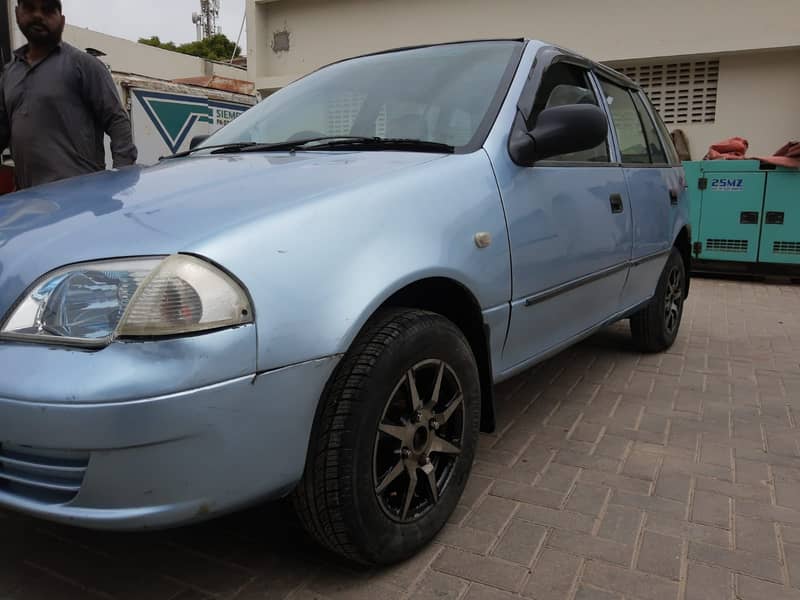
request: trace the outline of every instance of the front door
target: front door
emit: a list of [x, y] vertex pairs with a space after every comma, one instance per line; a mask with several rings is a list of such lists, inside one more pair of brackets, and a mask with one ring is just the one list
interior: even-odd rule
[[[594, 149], [540, 162], [534, 167], [515, 167], [509, 180], [501, 183], [510, 236], [513, 273], [513, 292], [510, 329], [503, 355], [503, 370], [512, 369], [556, 349], [606, 320], [620, 310], [620, 298], [628, 272], [632, 235], [631, 211], [623, 169], [611, 161], [610, 139]], [[588, 73], [582, 67], [558, 61], [546, 70], [535, 98], [531, 119], [545, 108], [567, 104], [590, 103], [599, 105], [596, 89]]]

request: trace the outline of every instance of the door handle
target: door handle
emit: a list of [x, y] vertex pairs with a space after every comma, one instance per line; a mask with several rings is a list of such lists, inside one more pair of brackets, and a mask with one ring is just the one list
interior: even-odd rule
[[674, 189], [670, 189], [669, 191], [670, 203], [672, 205], [677, 205], [679, 196], [678, 192]]
[[784, 224], [785, 214], [784, 212], [770, 211], [766, 213], [765, 224], [782, 225]]
[[622, 213], [624, 210], [623, 200], [620, 194], [615, 193], [610, 195], [609, 199], [612, 213], [616, 214], [618, 213]]
[[754, 211], [744, 211], [740, 213], [740, 224], [753, 224], [757, 225], [759, 221], [759, 213]]

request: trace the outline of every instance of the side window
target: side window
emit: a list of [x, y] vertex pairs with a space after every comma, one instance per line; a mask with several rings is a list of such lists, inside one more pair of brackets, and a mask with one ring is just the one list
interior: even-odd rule
[[[533, 124], [541, 111], [545, 109], [559, 106], [575, 104], [592, 104], [599, 106], [598, 100], [591, 86], [587, 72], [579, 67], [565, 63], [556, 63], [547, 70], [539, 87], [531, 115], [531, 124]], [[611, 162], [607, 143], [605, 141], [596, 147], [589, 150], [566, 154], [547, 159], [557, 161], [584, 162], [599, 162], [604, 163]]]
[[659, 138], [657, 131], [656, 126], [645, 107], [640, 95], [634, 92], [633, 97], [641, 121], [644, 126], [644, 130], [652, 162], [656, 164], [668, 163], [664, 147]]
[[680, 159], [673, 143], [670, 133], [653, 104], [646, 95], [643, 98], [643, 102], [650, 108], [650, 112], [654, 117], [657, 128], [661, 135], [661, 138], [664, 144], [668, 160], [669, 163], [673, 165], [680, 164]]
[[622, 162], [632, 164], [647, 164], [651, 163], [647, 142], [637, 110], [630, 92], [626, 89], [601, 79], [601, 85], [608, 103], [619, 143]]

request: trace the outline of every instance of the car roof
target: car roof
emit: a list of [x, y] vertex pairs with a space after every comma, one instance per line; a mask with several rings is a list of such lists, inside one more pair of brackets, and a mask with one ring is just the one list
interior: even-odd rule
[[618, 71], [601, 63], [592, 60], [583, 55], [564, 47], [541, 40], [520, 37], [516, 38], [484, 38], [470, 39], [397, 47], [346, 58], [330, 64], [335, 64], [361, 58], [432, 47], [489, 42], [515, 42], [524, 44], [533, 43], [540, 46], [539, 51], [546, 49], [562, 55], [594, 72], [607, 78], [624, 87], [639, 89], [638, 84]]

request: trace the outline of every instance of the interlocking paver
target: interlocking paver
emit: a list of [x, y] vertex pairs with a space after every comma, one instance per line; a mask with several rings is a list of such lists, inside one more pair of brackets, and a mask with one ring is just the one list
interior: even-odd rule
[[518, 520], [512, 520], [499, 542], [492, 552], [493, 556], [526, 566], [530, 564], [540, 547], [548, 531], [545, 527], [524, 521]]
[[726, 530], [676, 519], [663, 514], [655, 513], [648, 513], [645, 528], [650, 531], [684, 539], [729, 548], [731, 544], [730, 532]]
[[518, 600], [519, 597], [513, 594], [479, 584], [473, 584], [466, 595], [463, 600]]
[[595, 561], [591, 561], [587, 566], [583, 575], [583, 580], [600, 588], [608, 589], [643, 600], [673, 600], [677, 597], [678, 583], [642, 572], [626, 569]]
[[510, 482], [498, 481], [493, 487], [490, 493], [493, 495], [524, 503], [531, 504], [553, 508], [559, 508], [566, 494], [527, 485], [516, 484]]
[[599, 589], [591, 586], [581, 585], [575, 596], [575, 600], [620, 600], [623, 598], [620, 594]]
[[619, 475], [585, 470], [580, 475], [579, 482], [600, 487], [607, 487], [621, 490], [641, 495], [647, 495], [650, 489], [650, 482]]
[[602, 487], [598, 487], [582, 484], [578, 484], [569, 498], [565, 507], [568, 511], [569, 510], [592, 516], [597, 516], [605, 503], [608, 492], [607, 488]]
[[800, 589], [800, 547], [786, 544], [784, 547], [784, 551], [788, 568], [790, 583], [792, 587]]
[[547, 546], [577, 555], [622, 565], [627, 565], [630, 561], [634, 550], [633, 546], [622, 544], [609, 540], [584, 534], [564, 531], [556, 531], [547, 541]]
[[741, 600], [800, 600], [800, 591], [753, 578], [747, 576], [739, 575], [737, 578], [737, 598]]
[[674, 580], [679, 580], [682, 548], [683, 544], [680, 538], [669, 537], [647, 531], [644, 535], [636, 567], [640, 570]]
[[622, 474], [634, 478], [642, 479], [648, 481], [654, 480], [659, 461], [659, 457], [651, 453], [634, 450], [627, 458], [623, 467]]
[[780, 583], [783, 579], [780, 565], [777, 558], [755, 554], [742, 550], [731, 551], [718, 547], [690, 541], [688, 555], [690, 560], [722, 567], [737, 572], [752, 575]]
[[432, 568], [437, 571], [456, 576], [471, 581], [510, 591], [516, 591], [528, 571], [524, 567], [493, 557], [483, 557], [459, 550], [450, 548], [446, 548], [434, 562]]
[[638, 508], [647, 511], [651, 511], [657, 513], [663, 513], [678, 518], [683, 518], [686, 508], [684, 503], [657, 497], [634, 494], [618, 490], [612, 496], [611, 503]]
[[558, 600], [566, 598], [573, 584], [582, 561], [577, 557], [554, 549], [546, 549], [540, 557], [523, 590], [523, 595], [536, 600]]
[[486, 554], [495, 542], [496, 537], [491, 533], [466, 527], [458, 527], [447, 523], [441, 531], [437, 539], [440, 543], [462, 549], [479, 554]]
[[691, 482], [690, 476], [680, 472], [662, 468], [657, 479], [654, 494], [660, 497], [684, 503], [688, 500]]
[[564, 510], [556, 510], [544, 507], [532, 505], [522, 505], [514, 517], [539, 524], [569, 531], [581, 531], [586, 532], [591, 531], [594, 523], [594, 518], [582, 514]]
[[602, 522], [597, 534], [600, 537], [612, 540], [622, 544], [632, 545], [635, 543], [642, 520], [642, 513], [634, 509], [618, 506], [609, 506], [603, 517]]
[[433, 571], [428, 571], [410, 597], [410, 600], [458, 600], [467, 588], [469, 584], [464, 580], [456, 577]]
[[700, 491], [696, 491], [694, 497], [691, 518], [693, 522], [712, 526], [725, 529], [730, 528], [730, 499], [726, 496]]
[[565, 494], [569, 491], [572, 485], [580, 472], [580, 468], [561, 465], [556, 463], [551, 463], [536, 484], [537, 486]]
[[766, 524], [762, 521], [737, 515], [735, 519], [735, 540], [737, 549], [741, 549], [760, 554], [777, 556], [778, 552], [778, 544], [774, 527], [770, 524]]
[[517, 503], [500, 497], [490, 495], [486, 497], [465, 521], [465, 525], [474, 529], [488, 532], [496, 535], [502, 530], [517, 508]]
[[733, 484], [725, 481], [716, 480], [702, 477], [696, 478], [696, 489], [706, 492], [712, 492], [718, 494], [748, 501], [756, 501], [762, 503], [770, 503], [770, 489], [765, 485], [751, 485], [740, 483]]
[[632, 352], [626, 323], [618, 324], [496, 388], [499, 427], [495, 433], [481, 436], [478, 460], [457, 511], [430, 546], [404, 564], [385, 569], [364, 570], [341, 562], [312, 542], [282, 504], [270, 504], [206, 524], [166, 532], [131, 535], [92, 532], [53, 525], [0, 510], [0, 598], [11, 600], [62, 599], [266, 600], [411, 599], [505, 600], [521, 596], [537, 600], [587, 599], [676, 600], [685, 588], [685, 600], [800, 600], [800, 314], [800, 287], [695, 279], [686, 307], [684, 324], [675, 346], [665, 354], [643, 355]]
[[686, 600], [730, 600], [733, 596], [732, 577], [730, 572], [722, 568], [690, 562], [687, 569]]
[[631, 442], [627, 439], [623, 437], [609, 434], [605, 434], [597, 444], [595, 450], [595, 454], [601, 456], [605, 456], [616, 460], [620, 460], [624, 457]]

